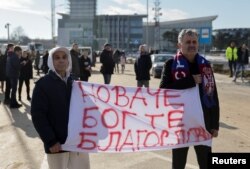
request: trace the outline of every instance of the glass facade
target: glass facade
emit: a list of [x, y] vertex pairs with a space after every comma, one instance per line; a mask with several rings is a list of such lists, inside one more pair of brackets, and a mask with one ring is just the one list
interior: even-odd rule
[[107, 39], [109, 43], [111, 43], [114, 48], [118, 48], [124, 50], [137, 50], [139, 45], [146, 42], [143, 42], [143, 18], [147, 16], [145, 15], [101, 15], [96, 17], [96, 35], [97, 39]]
[[69, 0], [69, 4], [70, 12], [68, 15], [64, 14], [62, 14], [62, 19], [59, 19], [58, 34], [58, 45], [67, 46], [71, 46], [72, 43], [75, 42], [82, 46], [91, 46], [93, 42], [93, 35], [94, 19], [96, 15], [96, 6], [97, 0]]

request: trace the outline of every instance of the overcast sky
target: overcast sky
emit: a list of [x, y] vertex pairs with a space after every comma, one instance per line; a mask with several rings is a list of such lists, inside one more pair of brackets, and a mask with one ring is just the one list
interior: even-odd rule
[[[231, 0], [160, 0], [162, 16], [160, 17], [160, 21], [165, 21], [191, 18], [207, 16], [218, 15], [218, 18], [213, 23], [213, 29], [224, 28], [237, 28], [239, 27], [250, 28], [250, 0], [237, 0], [239, 1]], [[4, 27], [6, 23], [10, 23], [10, 32], [17, 27], [20, 26], [24, 29], [25, 34], [31, 38], [51, 38], [51, 25], [50, 18], [51, 0], [0, 0], [0, 38], [7, 38], [7, 31]], [[146, 14], [146, 0], [97, 0], [97, 14]], [[56, 12], [66, 12], [68, 7], [67, 4], [69, 0], [56, 0]], [[149, 0], [149, 20], [153, 22], [154, 13], [153, 9], [155, 0]], [[60, 16], [56, 17], [60, 19]]]

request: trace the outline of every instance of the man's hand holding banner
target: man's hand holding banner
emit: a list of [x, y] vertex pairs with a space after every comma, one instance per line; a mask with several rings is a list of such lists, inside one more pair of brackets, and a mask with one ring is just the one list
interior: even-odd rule
[[67, 151], [88, 152], [128, 152], [158, 150], [170, 149], [195, 145], [207, 145], [211, 146], [211, 135], [206, 131], [204, 121], [202, 109], [199, 96], [198, 87], [184, 90], [156, 89], [116, 86], [100, 84], [93, 84], [84, 82], [76, 81], [73, 85], [71, 100], [68, 130], [68, 137], [62, 148]]

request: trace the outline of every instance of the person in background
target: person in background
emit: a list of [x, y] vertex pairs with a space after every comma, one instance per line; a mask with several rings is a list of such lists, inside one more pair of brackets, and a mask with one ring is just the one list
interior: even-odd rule
[[139, 56], [134, 64], [134, 69], [136, 76], [137, 83], [137, 87], [149, 87], [150, 74], [150, 70], [152, 66], [152, 62], [149, 54], [147, 49], [147, 45], [144, 44], [139, 46]]
[[234, 76], [234, 80], [232, 81], [236, 82], [238, 74], [239, 74], [241, 68], [241, 80], [244, 81], [244, 80], [245, 66], [246, 65], [249, 63], [249, 58], [248, 60], [249, 54], [249, 52], [245, 43], [244, 42], [241, 46], [237, 51], [237, 57], [238, 55], [237, 62], [237, 66]]
[[126, 62], [126, 58], [125, 53], [123, 50], [121, 53], [120, 62], [121, 66], [121, 70], [122, 74], [124, 74]]
[[90, 51], [86, 50], [83, 50], [82, 53], [81, 57], [79, 58], [80, 70], [80, 79], [81, 81], [85, 81], [88, 82], [88, 79], [91, 75], [91, 61], [89, 57], [88, 58], [89, 53], [88, 52]]
[[40, 62], [40, 53], [41, 52], [37, 51], [35, 57], [35, 67], [37, 71], [36, 75], [40, 76], [40, 66], [39, 68]]
[[114, 71], [118, 73], [119, 73], [119, 69], [120, 57], [120, 51], [117, 49], [116, 49], [113, 54], [113, 59], [115, 63]]
[[100, 62], [102, 63], [100, 72], [103, 74], [104, 79], [104, 83], [106, 84], [110, 84], [111, 80], [111, 77], [114, 71], [114, 69], [115, 63], [113, 59], [112, 54], [113, 53], [111, 44], [106, 43], [104, 46], [104, 50], [102, 52], [100, 56]]
[[26, 62], [24, 60], [20, 65], [20, 59], [22, 54], [22, 50], [20, 46], [15, 46], [14, 49], [14, 51], [9, 51], [7, 56], [6, 71], [6, 76], [9, 78], [11, 87], [10, 107], [11, 108], [18, 108], [22, 106], [22, 105], [17, 102], [16, 98], [16, 94], [18, 82], [18, 80], [20, 73], [21, 64], [26, 64]]
[[6, 58], [4, 54], [3, 55], [0, 49], [0, 78], [1, 92], [4, 93], [4, 83], [6, 79]]
[[92, 56], [92, 65], [90, 66], [95, 67], [96, 63], [97, 53], [96, 51], [93, 51]]
[[80, 78], [80, 73], [79, 58], [80, 54], [78, 48], [78, 44], [74, 43], [72, 45], [72, 50], [71, 48], [70, 53], [72, 61], [72, 69], [71, 73], [78, 79]]
[[[212, 69], [209, 62], [202, 56], [198, 52], [198, 34], [196, 30], [190, 29], [183, 29], [179, 34], [178, 39], [178, 43], [179, 51], [174, 58], [167, 61], [164, 66], [161, 80], [160, 84], [160, 88], [171, 89], [179, 89], [177, 90], [192, 88], [198, 85], [200, 94], [199, 95], [201, 102], [206, 130], [210, 133], [212, 137], [217, 137], [219, 129], [219, 116], [220, 112], [219, 107], [219, 103], [216, 85]], [[185, 147], [183, 148], [176, 148], [172, 150], [172, 169], [184, 169], [186, 164], [189, 147]], [[207, 169], [208, 165], [209, 153], [211, 153], [211, 147], [204, 145], [195, 145], [194, 147], [198, 161], [199, 167], [201, 169]], [[193, 98], [190, 98], [191, 103]]]
[[226, 57], [228, 60], [229, 67], [230, 69], [230, 76], [228, 77], [233, 77], [234, 74], [236, 70], [236, 62], [238, 57], [237, 54], [237, 48], [234, 41], [233, 41], [229, 44], [231, 45], [227, 47], [226, 52]]
[[48, 50], [46, 50], [44, 55], [43, 56], [43, 60], [42, 69], [45, 75], [46, 73], [47, 75], [49, 68], [47, 63], [48, 59], [48, 54], [49, 56]]
[[42, 77], [36, 82], [33, 92], [31, 104], [31, 115], [33, 124], [41, 139], [44, 145], [45, 153], [47, 154], [47, 158], [49, 169], [89, 169], [90, 167], [89, 157], [88, 153], [66, 152], [62, 150], [61, 145], [65, 143], [68, 133], [68, 127], [70, 104], [71, 93], [73, 80], [75, 80], [72, 74], [70, 74], [71, 67], [72, 65], [70, 53], [68, 49], [64, 47], [56, 47], [50, 50], [48, 60], [49, 71], [46, 75]]
[[[5, 79], [6, 83], [5, 94], [4, 104], [9, 105], [10, 103], [10, 95], [11, 89], [10, 78], [6, 76], [6, 80]], [[7, 45], [5, 52], [5, 58], [6, 60], [5, 65], [7, 66], [7, 58], [9, 53], [12, 54], [14, 50], [14, 44], [11, 43]], [[5, 76], [6, 74], [7, 68], [6, 66], [5, 71]]]
[[18, 96], [19, 99], [17, 100], [21, 101], [22, 90], [23, 82], [25, 82], [26, 88], [27, 100], [31, 101], [30, 92], [30, 78], [31, 80], [33, 78], [32, 63], [31, 57], [30, 59], [27, 51], [23, 51], [23, 53], [20, 59], [20, 62], [21, 66], [19, 79]]

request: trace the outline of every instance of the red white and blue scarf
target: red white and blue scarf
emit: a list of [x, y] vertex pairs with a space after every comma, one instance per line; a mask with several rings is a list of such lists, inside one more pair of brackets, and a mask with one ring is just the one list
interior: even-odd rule
[[[210, 108], [216, 105], [216, 103], [214, 99], [215, 86], [215, 82], [212, 69], [208, 61], [203, 57], [198, 54], [196, 54], [195, 58], [196, 60], [197, 65], [198, 63], [199, 73], [200, 73], [202, 78], [202, 82], [201, 86], [202, 88], [201, 98], [204, 105], [208, 108]], [[175, 82], [175, 80], [177, 80], [190, 76], [190, 71], [188, 61], [185, 57], [180, 51], [175, 57], [172, 66], [172, 76]]]

